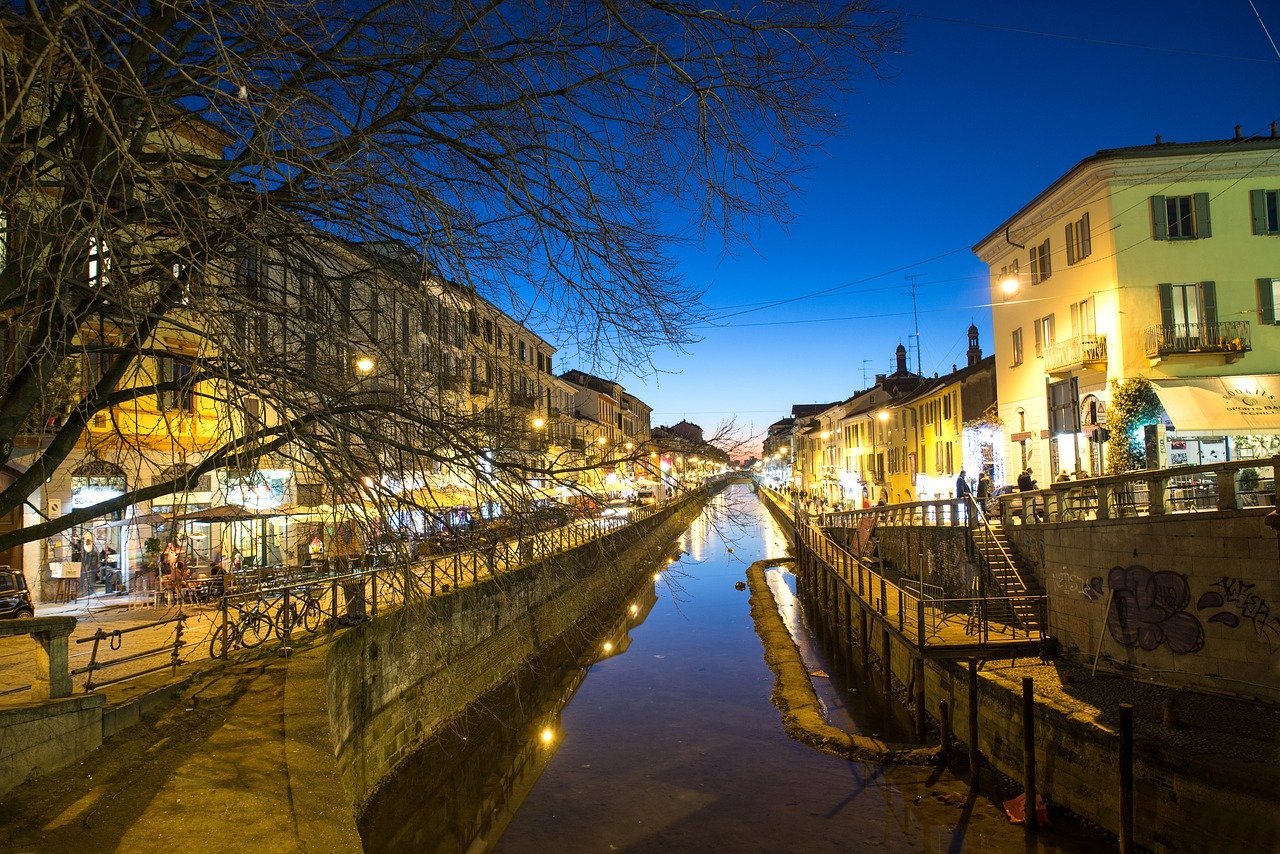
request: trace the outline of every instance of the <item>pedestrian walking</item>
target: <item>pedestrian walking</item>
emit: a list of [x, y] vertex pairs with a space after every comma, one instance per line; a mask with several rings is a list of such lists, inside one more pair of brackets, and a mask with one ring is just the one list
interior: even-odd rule
[[959, 473], [956, 482], [956, 498], [963, 498], [971, 495], [971, 489], [966, 476], [966, 471], [962, 469]]

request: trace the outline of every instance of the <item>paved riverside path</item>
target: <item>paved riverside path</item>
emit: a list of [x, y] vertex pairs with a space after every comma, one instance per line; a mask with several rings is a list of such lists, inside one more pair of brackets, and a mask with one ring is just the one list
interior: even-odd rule
[[108, 740], [86, 760], [19, 786], [0, 800], [0, 850], [10, 852], [160, 851], [241, 852], [248, 850], [326, 852], [361, 851], [352, 811], [334, 762], [324, 702], [326, 640], [320, 637], [286, 657], [275, 651], [225, 666], [206, 660], [177, 704]]

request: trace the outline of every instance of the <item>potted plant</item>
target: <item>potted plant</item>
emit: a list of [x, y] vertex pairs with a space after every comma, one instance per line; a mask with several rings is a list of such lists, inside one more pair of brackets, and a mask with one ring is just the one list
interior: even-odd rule
[[1260, 481], [1260, 476], [1257, 468], [1245, 468], [1238, 473], [1237, 491], [1242, 500], [1242, 506], [1257, 506], [1259, 502], [1259, 497], [1257, 493]]

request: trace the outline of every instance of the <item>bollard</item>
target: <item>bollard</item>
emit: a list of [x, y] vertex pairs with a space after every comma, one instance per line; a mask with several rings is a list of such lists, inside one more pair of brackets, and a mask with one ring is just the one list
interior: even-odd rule
[[1024, 789], [1025, 793], [1024, 810], [1024, 827], [1027, 833], [1034, 833], [1038, 826], [1036, 782], [1036, 761], [1035, 752], [1033, 679], [1025, 676], [1022, 681], [1023, 707], [1023, 715]]
[[978, 725], [979, 717], [978, 700], [977, 660], [970, 658], [968, 663], [968, 745], [971, 791], [975, 793], [979, 791], [979, 764], [980, 760], [978, 734]]
[[1120, 704], [1119, 789], [1119, 808], [1120, 814], [1119, 847], [1121, 854], [1130, 854], [1133, 850], [1134, 812], [1133, 787], [1133, 706], [1129, 704]]

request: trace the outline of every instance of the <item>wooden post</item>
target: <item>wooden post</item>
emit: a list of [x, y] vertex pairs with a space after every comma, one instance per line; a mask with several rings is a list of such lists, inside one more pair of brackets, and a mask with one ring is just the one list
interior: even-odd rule
[[979, 772], [980, 768], [979, 737], [978, 729], [979, 715], [978, 704], [979, 700], [977, 670], [977, 660], [970, 658], [968, 662], [968, 746], [970, 779], [969, 784], [972, 792], [976, 793], [979, 789]]
[[1119, 847], [1121, 854], [1129, 854], [1133, 853], [1134, 810], [1133, 787], [1133, 706], [1129, 704], [1120, 704], [1119, 789], [1119, 810], [1120, 814]]
[[1025, 676], [1022, 681], [1023, 709], [1023, 736], [1024, 766], [1023, 770], [1025, 798], [1024, 807], [1024, 828], [1029, 833], [1034, 833], [1038, 827], [1036, 781], [1036, 768], [1034, 722], [1034, 710], [1033, 679]]

